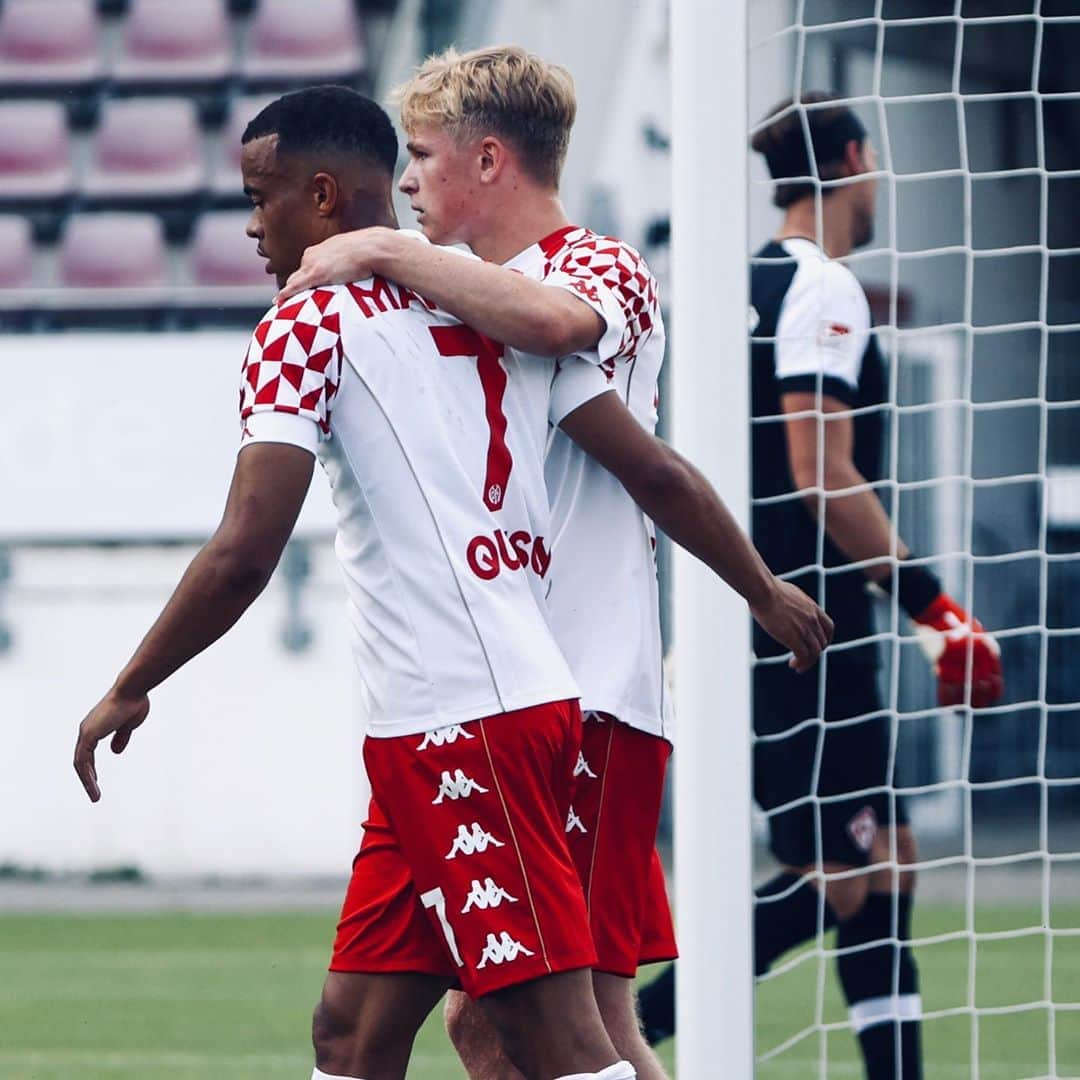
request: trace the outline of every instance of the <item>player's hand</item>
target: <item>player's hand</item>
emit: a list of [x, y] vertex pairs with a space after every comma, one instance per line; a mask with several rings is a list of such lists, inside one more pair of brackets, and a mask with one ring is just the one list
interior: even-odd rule
[[1004, 687], [999, 646], [993, 637], [985, 632], [979, 621], [967, 613], [947, 595], [943, 593], [914, 620], [921, 647], [933, 665], [938, 679], [938, 701], [941, 706], [969, 705], [966, 694], [969, 669], [971, 686], [970, 705], [975, 708], [987, 707], [1003, 697]]
[[95, 751], [99, 742], [111, 735], [110, 745], [113, 752], [119, 754], [125, 749], [135, 729], [143, 723], [149, 713], [150, 705], [148, 696], [123, 697], [114, 688], [87, 716], [80, 725], [74, 756], [74, 768], [91, 801], [98, 802], [101, 796], [95, 765]]
[[335, 235], [305, 250], [299, 267], [289, 278], [275, 298], [278, 304], [305, 290], [324, 285], [339, 284], [363, 280], [379, 272], [379, 260], [384, 251], [383, 246], [396, 231], [383, 227], [373, 227]]
[[804, 591], [789, 583], [774, 579], [775, 587], [767, 600], [760, 604], [751, 606], [751, 613], [760, 626], [772, 637], [793, 652], [788, 665], [801, 674], [814, 665], [833, 637], [833, 621]]

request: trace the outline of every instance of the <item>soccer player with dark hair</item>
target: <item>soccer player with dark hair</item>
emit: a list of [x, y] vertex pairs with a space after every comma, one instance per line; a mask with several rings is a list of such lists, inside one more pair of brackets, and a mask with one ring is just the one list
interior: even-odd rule
[[[921, 1076], [918, 977], [910, 939], [915, 872], [916, 849], [903, 798], [891, 790], [891, 721], [879, 691], [870, 583], [898, 599], [936, 665], [940, 705], [987, 706], [1003, 693], [998, 646], [896, 535], [874, 486], [885, 477], [883, 458], [888, 395], [885, 365], [872, 329], [868, 300], [852, 272], [839, 260], [872, 239], [876, 188], [874, 150], [856, 113], [823, 94], [809, 94], [799, 103], [783, 102], [752, 140], [776, 181], [774, 203], [786, 213], [779, 233], [755, 255], [751, 272], [753, 537], [773, 572], [785, 575], [820, 600], [835, 623], [835, 639], [822, 668], [804, 679], [792, 678], [767, 637], [754, 633], [754, 793], [769, 818], [770, 847], [782, 870], [757, 890], [754, 924], [756, 973], [760, 975], [785, 951], [837, 925], [838, 973], [870, 1080], [913, 1080]], [[671, 971], [641, 994], [645, 1026], [657, 1040], [674, 1030]]]

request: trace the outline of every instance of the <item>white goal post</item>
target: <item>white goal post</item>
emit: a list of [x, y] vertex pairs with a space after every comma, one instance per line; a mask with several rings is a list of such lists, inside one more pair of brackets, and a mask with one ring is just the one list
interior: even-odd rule
[[[831, 91], [863, 121], [878, 158], [876, 236], [844, 260], [864, 286], [888, 375], [881, 411], [888, 434], [881, 477], [873, 482], [896, 532], [1001, 645], [1006, 694], [986, 709], [942, 709], [910, 620], [893, 598], [878, 600], [873, 641], [879, 647], [881, 707], [843, 724], [888, 718], [888, 795], [904, 795], [918, 842], [918, 882], [910, 942], [920, 978], [924, 1075], [981, 1079], [1080, 1076], [1080, 670], [1076, 663], [1080, 626], [1080, 226], [1080, 3], [1065, 0], [671, 0], [672, 175], [672, 427], [674, 444], [699, 464], [744, 525], [750, 516], [750, 369], [747, 328], [749, 263], [779, 223], [771, 179], [747, 140], [782, 99], [809, 136], [810, 91]], [[752, 974], [751, 649], [745, 605], [683, 553], [675, 553], [673, 675], [680, 739], [675, 760], [676, 905], [680, 943], [677, 1058], [680, 1077], [862, 1076], [851, 1006], [836, 978], [837, 959], [863, 946], [840, 945], [825, 927], [756, 982]], [[820, 808], [849, 794], [819, 782], [824, 740], [818, 739], [811, 793], [821, 853]], [[886, 942], [897, 957], [909, 938], [896, 921]], [[815, 162], [806, 181], [823, 190], [845, 181], [821, 179]], [[824, 566], [821, 537], [815, 568], [822, 583], [836, 568]]]
[[[678, 1035], [677, 1060], [679, 1076], [750, 1078], [754, 1065], [752, 969], [749, 620], [744, 602], [701, 564], [677, 550], [674, 563], [675, 698], [679, 727], [675, 793], [676, 912], [682, 958], [677, 968]], [[747, 31], [746, 0], [671, 0], [672, 146], [673, 442], [707, 474], [741, 522], [748, 526], [750, 401], [748, 359], [746, 109]]]

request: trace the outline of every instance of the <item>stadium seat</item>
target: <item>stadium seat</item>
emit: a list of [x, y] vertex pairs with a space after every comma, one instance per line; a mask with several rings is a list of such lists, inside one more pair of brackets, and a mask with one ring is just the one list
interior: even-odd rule
[[98, 80], [102, 73], [98, 41], [97, 17], [92, 0], [6, 0], [0, 11], [0, 86], [84, 85]]
[[218, 82], [226, 78], [231, 69], [233, 52], [230, 28], [223, 0], [135, 0], [124, 23], [120, 47], [113, 66], [113, 76], [119, 85], [141, 84], [202, 83]]
[[356, 14], [351, 0], [320, 0], [315, 17], [310, 8], [290, 0], [261, 0], [246, 35], [242, 69], [243, 76], [250, 83], [278, 82], [308, 78], [325, 79], [354, 77], [364, 70], [365, 55]]
[[100, 128], [95, 136], [93, 159], [83, 184], [84, 195], [95, 200], [152, 200], [191, 197], [205, 187], [206, 169], [196, 110], [192, 101], [176, 98], [133, 98], [109, 100], [104, 106]]
[[32, 232], [29, 220], [22, 215], [0, 215], [0, 288], [19, 288], [31, 285], [34, 275], [34, 253], [32, 239]]
[[73, 189], [71, 147], [65, 112], [60, 103], [44, 101], [0, 103], [0, 200], [36, 203], [53, 201], [67, 196]]
[[152, 214], [119, 213], [77, 214], [70, 218], [63, 233], [59, 261], [59, 280], [65, 286], [75, 288], [150, 288], [167, 283], [168, 272], [163, 231], [160, 220]]
[[241, 137], [249, 121], [278, 95], [273, 94], [244, 95], [233, 99], [229, 107], [228, 117], [219, 137], [211, 185], [214, 193], [219, 201], [238, 203], [246, 201], [243, 194], [240, 168], [241, 148]]
[[245, 234], [245, 227], [250, 214], [243, 210], [208, 211], [198, 219], [195, 228], [191, 260], [192, 281], [197, 285], [226, 287], [231, 286], [250, 287], [263, 290], [268, 303], [275, 289], [275, 281], [265, 272], [265, 260], [256, 254], [256, 242]]

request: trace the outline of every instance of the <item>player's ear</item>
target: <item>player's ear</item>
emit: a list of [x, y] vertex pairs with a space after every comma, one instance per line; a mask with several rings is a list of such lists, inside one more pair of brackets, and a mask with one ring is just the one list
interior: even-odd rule
[[340, 193], [340, 188], [336, 178], [326, 172], [319, 172], [313, 178], [311, 184], [311, 192], [315, 210], [318, 215], [324, 217], [330, 217], [338, 208]]
[[506, 167], [509, 155], [507, 147], [503, 141], [494, 135], [486, 135], [479, 142], [479, 179], [482, 184], [489, 184], [496, 181]]
[[853, 139], [847, 142], [845, 146], [844, 161], [845, 172], [849, 175], [858, 175], [864, 172], [870, 171], [864, 152], [864, 142]]

